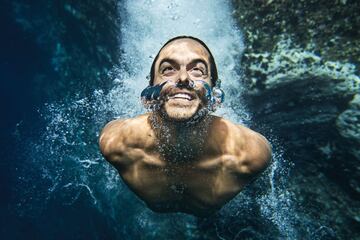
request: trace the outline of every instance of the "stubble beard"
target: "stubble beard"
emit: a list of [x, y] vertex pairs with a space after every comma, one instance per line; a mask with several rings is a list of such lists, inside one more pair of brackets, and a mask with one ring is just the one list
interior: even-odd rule
[[167, 102], [166, 102], [162, 108], [162, 111], [166, 118], [171, 121], [182, 122], [186, 121], [190, 119], [199, 111], [201, 107], [201, 103], [193, 104], [190, 106], [174, 106], [174, 105]]

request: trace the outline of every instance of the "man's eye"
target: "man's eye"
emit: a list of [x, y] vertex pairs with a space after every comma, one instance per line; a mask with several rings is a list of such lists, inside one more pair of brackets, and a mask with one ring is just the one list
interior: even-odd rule
[[199, 68], [194, 68], [192, 69], [191, 70], [191, 75], [195, 76], [196, 77], [200, 77], [204, 75], [205, 73], [205, 72], [203, 69]]
[[170, 73], [174, 71], [174, 68], [172, 67], [165, 67], [162, 71], [163, 75], [164, 74]]
[[201, 72], [203, 74], [204, 74], [204, 70], [200, 68], [194, 68], [191, 70]]

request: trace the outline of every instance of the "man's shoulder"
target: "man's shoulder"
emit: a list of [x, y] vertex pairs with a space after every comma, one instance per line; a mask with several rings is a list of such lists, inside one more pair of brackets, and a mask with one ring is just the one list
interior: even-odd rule
[[217, 117], [214, 121], [216, 125], [217, 131], [220, 135], [224, 135], [222, 143], [227, 145], [226, 149], [228, 149], [230, 154], [234, 154], [239, 156], [239, 161], [241, 161], [246, 168], [249, 173], [253, 173], [260, 172], [269, 164], [271, 157], [271, 148], [269, 143], [265, 137], [259, 133], [243, 125], [234, 123], [230, 121], [223, 118]]
[[216, 129], [225, 130], [228, 134], [232, 136], [237, 135], [235, 136], [239, 138], [250, 139], [261, 139], [266, 140], [264, 136], [263, 136], [259, 133], [245, 126], [245, 125], [234, 123], [231, 121], [221, 117], [215, 116], [214, 117], [214, 122], [213, 120]]
[[246, 140], [248, 135], [251, 130], [241, 125], [236, 124], [224, 118], [216, 116], [212, 116], [211, 125], [209, 126], [208, 137], [208, 142], [210, 147], [216, 152], [229, 154], [231, 155], [239, 151], [243, 151], [246, 146]]
[[134, 118], [124, 119], [117, 119], [112, 121], [105, 125], [105, 126], [101, 132], [99, 142], [100, 148], [102, 152], [105, 156], [112, 153], [114, 151], [122, 151], [122, 149], [129, 147], [141, 147], [145, 140], [148, 133], [151, 128], [148, 122], [148, 115], [144, 114]]
[[215, 131], [216, 135], [221, 135], [226, 138], [231, 139], [243, 139], [256, 137], [258, 133], [243, 125], [234, 123], [231, 121], [221, 117], [215, 116], [213, 116], [212, 126], [211, 126], [214, 131]]

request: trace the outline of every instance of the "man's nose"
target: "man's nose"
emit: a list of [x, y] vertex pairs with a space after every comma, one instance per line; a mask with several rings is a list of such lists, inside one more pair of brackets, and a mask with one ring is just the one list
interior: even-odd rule
[[177, 84], [179, 86], [184, 86], [182, 87], [189, 86], [190, 82], [189, 76], [187, 71], [182, 69], [180, 72], [179, 79], [178, 77]]

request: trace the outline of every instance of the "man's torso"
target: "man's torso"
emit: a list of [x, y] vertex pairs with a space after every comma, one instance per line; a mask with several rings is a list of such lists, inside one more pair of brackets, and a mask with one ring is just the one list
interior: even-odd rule
[[[149, 115], [143, 115], [137, 118], [112, 123], [111, 137], [104, 134], [104, 140], [112, 149], [120, 149], [111, 156], [105, 156], [117, 169], [125, 182], [150, 208], [156, 211], [165, 212], [181, 211], [199, 215], [203, 215], [216, 210], [235, 196], [251, 178], [245, 174], [241, 175], [237, 170], [241, 158], [246, 156], [245, 141], [228, 141], [235, 137], [242, 139], [242, 131], [234, 131], [234, 125], [219, 118], [215, 117], [205, 136], [194, 132], [186, 143], [172, 142], [170, 148], [166, 145], [162, 148], [162, 143], [149, 122]], [[202, 141], [200, 148], [195, 144]], [[180, 152], [175, 151], [179, 148]]]

